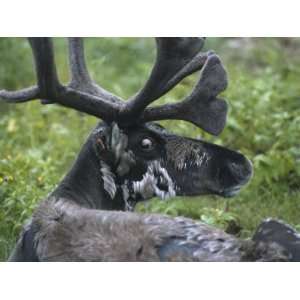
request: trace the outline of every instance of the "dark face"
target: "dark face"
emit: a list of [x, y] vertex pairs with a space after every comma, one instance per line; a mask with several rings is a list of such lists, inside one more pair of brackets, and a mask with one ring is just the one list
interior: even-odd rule
[[125, 184], [130, 195], [135, 194], [136, 201], [150, 198], [154, 196], [158, 196], [162, 198], [179, 195], [192, 196], [211, 194], [227, 197], [234, 196], [250, 180], [252, 173], [252, 166], [250, 161], [240, 153], [212, 144], [199, 140], [187, 138], [175, 135], [168, 132], [162, 127], [154, 123], [149, 123], [143, 126], [118, 130], [110, 130], [106, 137], [106, 144], [110, 140], [111, 149], [115, 154], [114, 156], [115, 164], [113, 172], [116, 176], [117, 184], [121, 186]]

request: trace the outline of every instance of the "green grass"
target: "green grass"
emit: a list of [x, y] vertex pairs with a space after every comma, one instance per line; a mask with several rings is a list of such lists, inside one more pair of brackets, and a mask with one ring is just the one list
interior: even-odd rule
[[[250, 236], [259, 222], [266, 217], [274, 217], [282, 219], [300, 229], [300, 84], [300, 39], [223, 39], [213, 38], [208, 40], [206, 48], [213, 48], [221, 57], [229, 73], [229, 89], [223, 94], [230, 102], [230, 109], [227, 127], [218, 138], [209, 136], [199, 129], [185, 122], [165, 121], [161, 123], [176, 133], [195, 137], [200, 136], [208, 140], [240, 151], [248, 156], [254, 164], [254, 177], [250, 184], [236, 197], [228, 200], [216, 197], [202, 197], [190, 199], [176, 199], [163, 202], [156, 199], [138, 206], [139, 211], [163, 212], [173, 215], [185, 215], [226, 229], [232, 221], [242, 227], [240, 235], [244, 237]], [[37, 101], [21, 105], [0, 105], [0, 260], [6, 259], [25, 220], [29, 218], [36, 204], [51, 191], [70, 167], [87, 135], [97, 122], [97, 119], [57, 106], [43, 106]], [[88, 63], [94, 77], [105, 88], [125, 98], [135, 93], [144, 83], [151, 69], [155, 54], [154, 42], [150, 39], [128, 39], [107, 38], [99, 40], [88, 39], [87, 44]], [[31, 56], [27, 44], [21, 39], [8, 39], [0, 38], [1, 67], [0, 72], [0, 87], [17, 88], [34, 83], [34, 75], [31, 65]], [[198, 75], [193, 75], [164, 97], [161, 102], [178, 100], [189, 93]], [[61, 39], [56, 39], [57, 61], [60, 76], [65, 83], [68, 79], [65, 42]]]

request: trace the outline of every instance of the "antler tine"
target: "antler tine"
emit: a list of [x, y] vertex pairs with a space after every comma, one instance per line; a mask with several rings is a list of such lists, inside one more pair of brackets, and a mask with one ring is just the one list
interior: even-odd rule
[[17, 91], [12, 91], [0, 90], [0, 97], [5, 100], [9, 102], [17, 103], [24, 102], [39, 98], [43, 98], [47, 95], [47, 98], [55, 98], [56, 94], [60, 87], [60, 83], [59, 83], [54, 62], [53, 47], [51, 40], [48, 38], [28, 38], [29, 42], [33, 51], [36, 68], [38, 85], [28, 88]]
[[69, 44], [69, 60], [71, 72], [71, 86], [75, 86], [76, 87], [80, 82], [86, 84], [91, 84], [91, 79], [87, 69], [85, 60], [83, 39], [81, 38], [68, 38]]
[[84, 51], [84, 43], [83, 38], [69, 38], [69, 61], [71, 73], [71, 81], [69, 85], [71, 88], [78, 89], [84, 92], [90, 93], [96, 96], [100, 96], [101, 98], [105, 99], [110, 102], [122, 103], [122, 99], [110, 93], [102, 88], [93, 81], [90, 76], [86, 65]]
[[20, 103], [29, 101], [33, 99], [37, 99], [39, 96], [39, 90], [37, 86], [33, 86], [28, 88], [27, 88], [19, 90], [20, 91], [14, 91], [0, 90], [0, 100], [2, 99], [7, 102], [14, 103]]
[[[69, 51], [74, 55], [72, 61], [76, 60], [79, 64], [79, 67], [73, 66], [72, 71], [72, 80], [69, 86], [64, 86], [59, 82], [56, 70], [52, 41], [51, 38], [29, 38], [34, 57], [38, 85], [18, 91], [12, 91], [0, 90], [0, 98], [10, 103], [18, 103], [25, 102], [41, 98], [43, 104], [56, 103], [103, 119], [107, 121], [111, 121], [116, 120], [119, 111], [123, 104], [118, 98], [103, 90], [102, 94], [99, 92], [101, 88], [95, 85], [89, 79], [85, 65], [83, 55], [83, 49], [79, 42], [78, 53], [70, 46], [73, 50]], [[95, 88], [91, 91], [87, 88], [87, 83]], [[84, 84], [80, 84], [80, 79], [84, 79]]]
[[54, 57], [52, 40], [49, 38], [28, 38], [29, 42], [31, 46], [33, 52], [36, 70], [37, 80], [39, 91], [39, 96], [43, 98], [56, 98], [60, 88], [62, 87], [58, 79]]
[[169, 104], [146, 109], [140, 119], [143, 122], [167, 119], [176, 119], [188, 121], [212, 134], [217, 135], [222, 131], [226, 123], [227, 109], [227, 104], [225, 100], [217, 98], [217, 95], [226, 89], [227, 85], [227, 74], [218, 56], [210, 52], [203, 69], [200, 79], [189, 96], [182, 101], [174, 104]]
[[136, 117], [151, 103], [166, 93], [171, 89], [185, 77], [202, 68], [207, 58], [207, 54], [198, 52], [203, 48], [205, 38], [156, 38], [157, 52], [156, 62], [153, 68], [149, 79], [142, 90], [131, 100], [126, 104], [125, 111], [122, 113], [127, 117]]

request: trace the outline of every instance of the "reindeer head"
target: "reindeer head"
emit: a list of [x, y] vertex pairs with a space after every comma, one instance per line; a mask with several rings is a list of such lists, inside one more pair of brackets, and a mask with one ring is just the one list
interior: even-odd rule
[[[203, 38], [157, 38], [157, 58], [149, 79], [143, 89], [126, 102], [104, 90], [93, 82], [88, 73], [84, 59], [83, 42], [80, 38], [69, 38], [69, 53], [72, 79], [66, 87], [59, 82], [55, 67], [52, 42], [50, 38], [29, 38], [34, 55], [38, 82], [37, 86], [15, 92], [0, 90], [0, 98], [12, 102], [23, 102], [38, 98], [45, 104], [57, 103], [98, 117], [105, 121], [96, 127], [90, 136], [89, 140], [98, 159], [104, 188], [112, 199], [120, 189], [126, 204], [130, 201], [135, 202], [157, 196], [164, 198], [177, 195], [188, 195], [215, 194], [223, 196], [234, 196], [249, 180], [252, 173], [252, 166], [248, 159], [241, 154], [219, 146], [202, 141], [174, 135], [153, 121], [171, 119], [184, 120], [192, 123], [209, 133], [216, 135], [222, 131], [226, 122], [227, 106], [226, 101], [217, 97], [227, 86], [227, 76], [218, 56], [212, 52], [200, 53], [204, 43]], [[166, 93], [184, 78], [198, 70], [202, 70], [199, 80], [189, 96], [177, 103], [148, 107], [153, 102]]]

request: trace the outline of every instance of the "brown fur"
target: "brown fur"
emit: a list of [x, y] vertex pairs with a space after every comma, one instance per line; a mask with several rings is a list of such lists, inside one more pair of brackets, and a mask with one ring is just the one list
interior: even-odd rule
[[240, 260], [240, 243], [234, 238], [219, 230], [185, 218], [173, 218], [161, 215], [149, 214], [139, 214], [128, 212], [104, 211], [83, 208], [70, 201], [50, 199], [41, 203], [33, 217], [32, 222], [38, 229], [35, 239], [37, 254], [41, 261], [158, 261], [162, 259], [159, 254], [158, 249], [173, 239], [181, 241], [182, 247], [194, 247], [192, 253], [188, 254], [179, 247], [169, 250], [164, 259], [170, 261], [233, 261]]
[[39, 229], [36, 239], [37, 243], [37, 253], [41, 261], [148, 261], [159, 261], [156, 249], [168, 235], [180, 235], [180, 230], [168, 226], [165, 233], [166, 226], [160, 226], [163, 222], [163, 216], [159, 222], [147, 226], [147, 221], [151, 223], [151, 217], [144, 218], [133, 213], [100, 211], [82, 208], [73, 203], [61, 200], [57, 201], [53, 199], [43, 202], [37, 210], [32, 220], [38, 225]]

